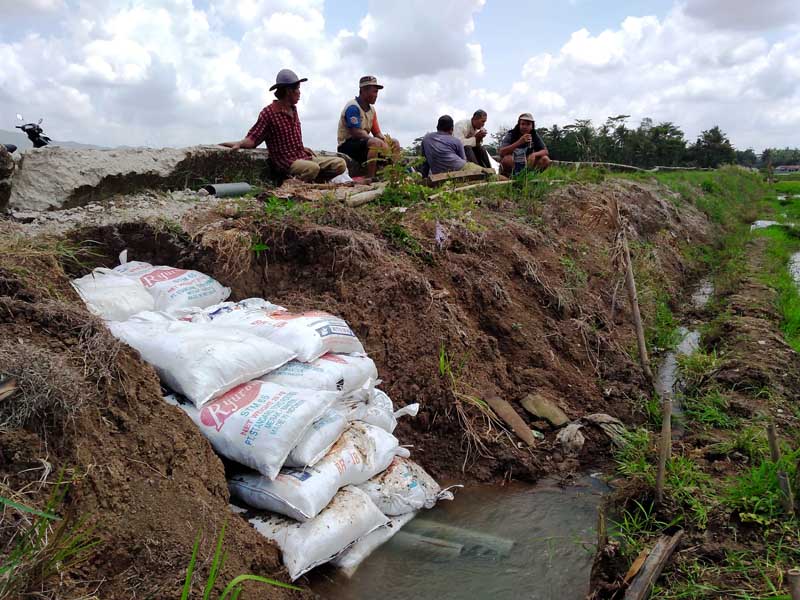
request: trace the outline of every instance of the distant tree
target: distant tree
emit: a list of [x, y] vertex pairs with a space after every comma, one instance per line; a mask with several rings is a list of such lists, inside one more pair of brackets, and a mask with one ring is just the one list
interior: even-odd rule
[[752, 148], [749, 148], [743, 151], [736, 150], [736, 164], [752, 168], [757, 167], [759, 163], [759, 159]]
[[730, 164], [735, 162], [736, 158], [735, 150], [727, 137], [717, 125], [712, 128], [702, 132], [694, 144], [689, 147], [689, 155], [692, 161], [699, 167], [708, 167], [715, 168], [723, 164]]

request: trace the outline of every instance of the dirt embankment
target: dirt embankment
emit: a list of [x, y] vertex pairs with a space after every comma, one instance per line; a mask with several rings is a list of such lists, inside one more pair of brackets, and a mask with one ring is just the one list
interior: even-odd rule
[[[299, 208], [264, 209], [259, 202], [238, 202], [185, 214], [179, 228], [130, 223], [79, 230], [69, 235], [71, 242], [92, 240], [91, 251], [74, 255], [68, 244], [20, 239], [10, 229], [0, 253], [0, 369], [22, 382], [19, 402], [37, 401], [39, 409], [0, 435], [0, 471], [6, 491], [25, 490], [17, 499], [40, 505], [49, 487], [39, 484], [45, 464], [64, 470], [71, 483], [66, 509], [91, 520], [103, 549], [63, 580], [63, 598], [94, 591], [102, 598], [178, 597], [194, 537], [201, 528], [205, 534], [200, 573], [207, 573], [212, 542], [228, 512], [224, 467], [184, 414], [162, 402], [157, 376], [134, 352], [113, 340], [102, 324], [87, 313], [67, 281], [96, 265], [113, 266], [120, 250], [128, 248], [130, 258], [203, 270], [233, 288], [233, 300], [257, 295], [292, 309], [323, 309], [341, 315], [351, 324], [378, 365], [384, 388], [398, 405], [421, 402], [421, 414], [398, 427], [400, 442], [414, 445], [414, 458], [438, 478], [488, 481], [509, 478], [528, 480], [602, 461], [607, 440], [592, 430], [578, 459], [565, 459], [554, 444], [556, 430], [524, 412], [518, 402], [533, 392], [552, 400], [572, 418], [603, 411], [630, 423], [642, 420], [640, 397], [648, 392], [631, 351], [635, 346], [606, 203], [614, 197], [630, 223], [645, 318], [651, 321], [660, 294], [676, 300], [691, 274], [679, 250], [703, 238], [707, 222], [695, 209], [641, 184], [619, 182], [562, 188], [524, 207], [500, 197], [465, 206], [446, 200], [400, 213], [377, 207], [355, 210], [321, 200]], [[281, 577], [277, 551], [237, 519], [231, 519], [226, 534], [227, 559], [223, 580], [245, 572]], [[484, 416], [481, 400], [494, 394], [507, 399], [546, 438], [536, 450], [521, 449]], [[257, 597], [286, 597], [287, 592], [270, 589]], [[43, 399], [35, 396], [44, 381], [49, 388]], [[4, 523], [1, 542], [14, 531]]]

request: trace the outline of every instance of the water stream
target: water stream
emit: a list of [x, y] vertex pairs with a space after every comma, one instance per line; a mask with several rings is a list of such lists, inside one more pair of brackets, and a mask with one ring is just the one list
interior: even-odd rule
[[591, 567], [595, 552], [597, 513], [602, 497], [609, 488], [597, 478], [586, 477], [564, 489], [552, 481], [544, 481], [534, 486], [513, 483], [502, 487], [477, 485], [460, 490], [454, 502], [442, 502], [433, 509], [422, 513], [367, 559], [350, 579], [332, 570], [322, 574], [312, 589], [323, 598], [333, 600], [358, 600], [372, 598], [399, 600], [461, 600], [467, 598], [501, 600], [583, 600], [588, 593]]
[[[678, 377], [678, 357], [689, 355], [699, 349], [700, 334], [698, 330], [680, 326], [678, 330], [680, 340], [676, 347], [665, 354], [657, 372], [654, 387], [660, 398], [670, 398], [672, 402], [672, 434], [674, 438], [681, 438], [684, 433], [683, 406], [680, 400], [680, 383]], [[713, 294], [713, 285], [709, 279], [703, 279], [697, 286], [691, 295], [691, 302], [694, 309], [701, 309], [705, 307]]]

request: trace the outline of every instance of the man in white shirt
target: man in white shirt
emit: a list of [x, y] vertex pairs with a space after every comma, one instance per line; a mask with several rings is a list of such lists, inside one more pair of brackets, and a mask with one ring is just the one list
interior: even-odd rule
[[484, 127], [487, 120], [487, 112], [481, 109], [477, 109], [474, 113], [471, 119], [465, 119], [456, 123], [454, 127], [454, 135], [463, 143], [466, 158], [468, 162], [471, 162], [485, 168], [491, 168], [488, 152], [487, 152], [482, 143], [487, 133]]

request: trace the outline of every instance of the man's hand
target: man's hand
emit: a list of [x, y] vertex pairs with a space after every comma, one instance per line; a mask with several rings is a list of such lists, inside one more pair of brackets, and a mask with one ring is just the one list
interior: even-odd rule
[[517, 142], [517, 147], [531, 143], [532, 139], [532, 135], [528, 133], [522, 135]]
[[316, 154], [312, 149], [308, 147], [304, 147], [305, 151], [313, 157], [317, 155]]
[[475, 138], [477, 143], [481, 143], [485, 137], [486, 137], [487, 133], [485, 129], [481, 129], [475, 133]]

